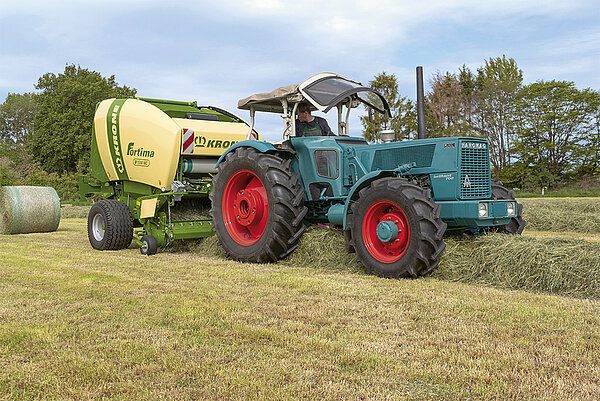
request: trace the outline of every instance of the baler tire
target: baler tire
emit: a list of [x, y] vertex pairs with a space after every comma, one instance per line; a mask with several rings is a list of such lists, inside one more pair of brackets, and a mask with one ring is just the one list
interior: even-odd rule
[[149, 256], [157, 253], [158, 247], [157, 239], [154, 236], [150, 235], [143, 235], [140, 240], [143, 244], [140, 248], [140, 250], [141, 254]]
[[[496, 232], [521, 235], [526, 225], [526, 221], [522, 217], [523, 205], [517, 202], [517, 216], [512, 218], [508, 224], [501, 226], [494, 227]], [[506, 189], [501, 182], [492, 181], [491, 185], [492, 199], [497, 200], [516, 200], [514, 193], [514, 191]]]
[[[439, 258], [445, 247], [443, 236], [447, 227], [440, 217], [441, 206], [432, 201], [429, 190], [425, 190], [403, 178], [383, 178], [375, 181], [360, 191], [358, 201], [353, 204], [351, 229], [345, 234], [348, 242], [346, 249], [356, 251], [357, 260], [364, 265], [368, 273], [387, 278], [417, 277], [429, 274], [439, 263]], [[382, 241], [377, 233], [383, 221], [392, 221], [398, 229], [396, 240]]]
[[228, 256], [238, 261], [261, 263], [275, 262], [286, 257], [296, 249], [305, 227], [303, 220], [308, 210], [304, 203], [304, 191], [299, 182], [299, 175], [292, 170], [291, 161], [274, 154], [262, 153], [253, 148], [242, 147], [228, 154], [223, 162], [218, 167], [218, 172], [213, 181], [213, 190], [210, 195], [213, 226], [219, 243], [225, 250]]
[[87, 227], [88, 229], [88, 238], [93, 248], [99, 250], [117, 250], [127, 248], [131, 243], [133, 236], [133, 221], [128, 207], [122, 202], [115, 200], [103, 200], [96, 203], [92, 206], [88, 215]]

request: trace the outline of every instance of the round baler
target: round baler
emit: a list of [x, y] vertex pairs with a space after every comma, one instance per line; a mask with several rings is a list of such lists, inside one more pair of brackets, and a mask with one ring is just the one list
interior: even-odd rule
[[229, 112], [212, 106], [199, 106], [194, 102], [184, 102], [140, 98], [108, 99], [98, 103], [93, 126], [90, 175], [79, 178], [80, 197], [93, 195], [100, 199], [91, 209], [88, 218], [88, 235], [91, 245], [97, 250], [114, 250], [129, 247], [134, 236], [143, 254], [152, 255], [175, 240], [200, 238], [213, 235], [209, 196], [212, 189], [211, 174], [216, 173], [215, 164], [221, 154], [232, 145], [253, 135], [258, 137], [245, 121]]

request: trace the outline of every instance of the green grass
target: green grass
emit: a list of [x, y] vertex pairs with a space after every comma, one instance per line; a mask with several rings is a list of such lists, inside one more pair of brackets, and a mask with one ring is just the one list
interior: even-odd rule
[[594, 300], [544, 295], [445, 281], [433, 277], [417, 280], [386, 280], [366, 275], [347, 260], [330, 260], [322, 267], [305, 266], [296, 262], [261, 265], [237, 263], [209, 255], [214, 243], [187, 243], [153, 257], [142, 257], [136, 248], [115, 252], [92, 251], [87, 240], [84, 219], [64, 219], [58, 232], [0, 237], [0, 399], [147, 399], [278, 400], [315, 399], [382, 400], [515, 399], [580, 400], [600, 398], [598, 379], [600, 372], [600, 303]]
[[549, 190], [545, 191], [544, 195], [541, 194], [541, 191], [537, 192], [531, 192], [515, 191], [517, 198], [535, 198], [558, 197], [600, 197], [600, 187], [592, 189], [571, 189]]

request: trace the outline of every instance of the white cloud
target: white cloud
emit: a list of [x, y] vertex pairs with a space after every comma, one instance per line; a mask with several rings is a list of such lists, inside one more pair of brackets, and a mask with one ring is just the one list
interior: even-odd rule
[[[522, 0], [403, 1], [243, 0], [201, 1], [187, 0], [167, 3], [162, 0], [48, 1], [0, 2], [0, 34], [10, 33], [0, 44], [0, 93], [31, 91], [38, 77], [47, 72], [61, 73], [66, 63], [74, 63], [107, 75], [115, 74], [120, 84], [136, 87], [142, 96], [192, 100], [217, 105], [235, 111], [237, 100], [252, 93], [270, 91], [280, 86], [298, 82], [319, 71], [340, 72], [366, 84], [378, 72], [396, 73], [403, 96], [414, 98], [414, 66], [424, 64], [426, 78], [436, 71], [456, 71], [464, 63], [474, 71], [487, 58], [505, 55], [515, 58], [528, 79], [580, 79], [584, 86], [599, 87], [598, 69], [600, 33], [599, 23], [589, 17], [598, 11], [594, 1]], [[555, 28], [566, 23], [567, 33]]]

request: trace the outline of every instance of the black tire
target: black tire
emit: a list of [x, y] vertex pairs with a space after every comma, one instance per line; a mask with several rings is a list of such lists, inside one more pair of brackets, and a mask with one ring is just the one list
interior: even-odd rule
[[[526, 221], [522, 217], [523, 205], [518, 203], [517, 204], [517, 216], [512, 218], [508, 224], [501, 226], [494, 227], [496, 232], [521, 235], [526, 225]], [[506, 189], [501, 182], [492, 181], [491, 187], [492, 191], [492, 199], [497, 200], [516, 200], [514, 193], [514, 191]]]
[[141, 245], [140, 250], [141, 254], [149, 256], [157, 253], [158, 247], [157, 241], [155, 237], [151, 235], [145, 235], [141, 237], [140, 241], [142, 242], [142, 247]]
[[[409, 277], [416, 278], [430, 272], [438, 265], [440, 256], [446, 246], [442, 238], [448, 225], [440, 219], [441, 206], [434, 203], [431, 199], [429, 190], [425, 190], [403, 178], [383, 178], [375, 181], [360, 191], [358, 201], [352, 205], [352, 222], [345, 234], [347, 242], [346, 250], [357, 254], [357, 260], [363, 264], [368, 272], [381, 277], [392, 278]], [[390, 216], [398, 230], [398, 237], [389, 242], [381, 240], [379, 233], [373, 235], [374, 228], [378, 231], [385, 220], [391, 221]]]
[[228, 154], [218, 168], [218, 172], [213, 181], [213, 190], [210, 195], [214, 228], [220, 245], [224, 248], [228, 256], [238, 261], [263, 263], [274, 262], [287, 256], [294, 251], [305, 228], [303, 221], [308, 209], [304, 205], [304, 191], [300, 185], [298, 174], [292, 171], [290, 161], [273, 154], [261, 153], [252, 148], [239, 148]]
[[133, 224], [129, 208], [122, 202], [115, 200], [102, 200], [94, 204], [89, 211], [87, 224], [89, 241], [93, 248], [99, 250], [117, 250], [127, 248], [131, 243], [133, 236]]

